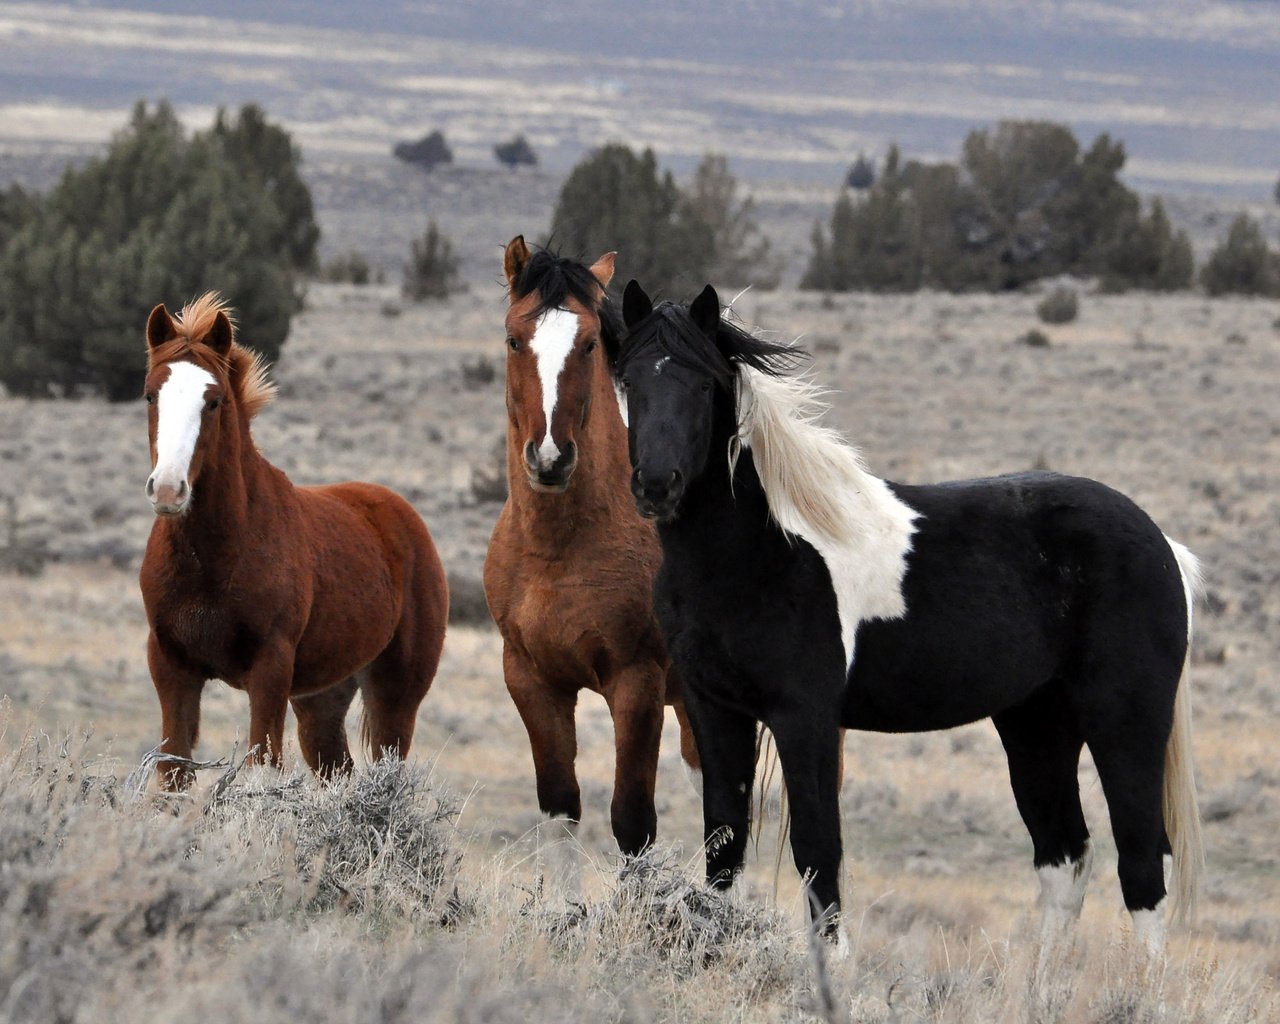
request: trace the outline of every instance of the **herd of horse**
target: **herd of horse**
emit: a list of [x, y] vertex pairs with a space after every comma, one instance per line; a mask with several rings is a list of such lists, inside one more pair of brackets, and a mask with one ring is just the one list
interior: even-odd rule
[[[727, 889], [743, 868], [762, 728], [773, 734], [791, 813], [790, 843], [818, 931], [839, 938], [841, 740], [846, 729], [899, 733], [946, 729], [990, 717], [1006, 750], [1015, 800], [1032, 839], [1046, 939], [1080, 915], [1092, 853], [1079, 795], [1077, 763], [1087, 743], [1108, 804], [1123, 896], [1140, 943], [1153, 952], [1163, 947], [1167, 857], [1171, 857], [1173, 911], [1191, 913], [1203, 862], [1191, 756], [1188, 656], [1198, 563], [1126, 496], [1091, 480], [1040, 472], [919, 486], [876, 479], [844, 438], [818, 422], [824, 408], [813, 385], [797, 373], [801, 350], [764, 341], [733, 322], [709, 284], [691, 303], [653, 302], [635, 280], [614, 301], [612, 252], [589, 265], [513, 239], [504, 250], [508, 498], [495, 526], [484, 568], [484, 590], [503, 643], [504, 680], [530, 738], [540, 810], [572, 829], [581, 817], [574, 714], [579, 692], [591, 689], [608, 702], [617, 748], [610, 824], [622, 855], [638, 855], [657, 838], [655, 787], [665, 706], [678, 715], [682, 760], [702, 783], [708, 884]], [[357, 688], [363, 697], [362, 736], [370, 758], [408, 754], [417, 713], [439, 666], [449, 608], [444, 569], [420, 515], [392, 490], [364, 482], [297, 488], [253, 444], [250, 421], [274, 396], [262, 361], [237, 341], [229, 310], [210, 292], [173, 316], [160, 304], [148, 317], [146, 384], [152, 471], [145, 488], [156, 515], [139, 577], [150, 629], [147, 658], [162, 710], [161, 785], [188, 787], [204, 682], [216, 678], [248, 693], [252, 756], [281, 765], [286, 707], [293, 705], [303, 758], [322, 777], [352, 766], [344, 722]]]

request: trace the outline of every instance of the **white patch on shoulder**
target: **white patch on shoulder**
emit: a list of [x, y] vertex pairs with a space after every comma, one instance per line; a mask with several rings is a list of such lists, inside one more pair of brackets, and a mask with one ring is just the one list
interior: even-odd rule
[[772, 377], [744, 367], [740, 370], [740, 409], [745, 415], [740, 445], [751, 449], [772, 517], [783, 530], [810, 543], [827, 564], [835, 593], [848, 671], [853, 666], [856, 629], [863, 620], [900, 618], [906, 611], [902, 586], [918, 513], [899, 499], [884, 481], [864, 470], [858, 453], [839, 434], [815, 422], [825, 409], [815, 388], [802, 380]]
[[194, 363], [182, 361], [170, 364], [170, 373], [157, 396], [158, 416], [156, 444], [157, 460], [152, 476], [158, 486], [167, 483], [175, 486], [180, 482], [186, 482], [190, 465], [199, 436], [206, 390], [217, 382], [214, 376]]
[[1136, 910], [1131, 913], [1135, 941], [1144, 949], [1150, 958], [1155, 959], [1164, 953], [1166, 929], [1166, 908], [1167, 898], [1162, 898], [1155, 908], [1148, 910]]
[[560, 456], [560, 452], [552, 437], [552, 418], [557, 402], [559, 376], [572, 349], [579, 329], [579, 319], [577, 315], [565, 309], [548, 309], [538, 318], [530, 345], [537, 362], [537, 369], [541, 387], [546, 428], [543, 440], [538, 449], [539, 457], [545, 462], [553, 462]]

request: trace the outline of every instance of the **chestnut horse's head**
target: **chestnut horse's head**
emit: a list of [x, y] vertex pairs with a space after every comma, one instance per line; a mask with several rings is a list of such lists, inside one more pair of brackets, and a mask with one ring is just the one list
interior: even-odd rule
[[162, 303], [154, 308], [147, 321], [148, 368], [143, 393], [148, 406], [149, 436], [152, 471], [144, 489], [157, 515], [178, 516], [190, 509], [195, 484], [223, 452], [229, 434], [247, 434], [247, 421], [274, 395], [274, 386], [265, 379], [266, 367], [259, 357], [236, 343], [230, 312], [212, 291], [188, 305], [174, 318]]
[[604, 254], [590, 267], [541, 249], [531, 252], [520, 235], [505, 247], [504, 270], [509, 289], [509, 306], [506, 318], [507, 344], [507, 407], [521, 462], [531, 488], [544, 492], [564, 492], [578, 462], [580, 439], [591, 415], [593, 396], [612, 379], [612, 366], [618, 351], [620, 324], [605, 290], [613, 274], [615, 253]]

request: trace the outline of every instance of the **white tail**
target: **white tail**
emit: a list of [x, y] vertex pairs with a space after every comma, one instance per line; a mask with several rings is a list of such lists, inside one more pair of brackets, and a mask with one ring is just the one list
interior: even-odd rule
[[1187, 614], [1187, 652], [1175, 699], [1172, 728], [1166, 749], [1162, 804], [1165, 827], [1172, 849], [1173, 871], [1171, 899], [1172, 915], [1175, 921], [1187, 922], [1194, 918], [1200, 881], [1205, 864], [1192, 754], [1192, 709], [1189, 671], [1190, 665], [1193, 604], [1202, 584], [1199, 562], [1185, 546], [1166, 538], [1177, 562], [1183, 582]]

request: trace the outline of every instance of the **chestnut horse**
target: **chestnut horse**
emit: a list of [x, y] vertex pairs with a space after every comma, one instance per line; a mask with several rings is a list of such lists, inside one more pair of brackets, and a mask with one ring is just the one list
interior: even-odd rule
[[601, 693], [609, 706], [615, 730], [616, 762], [610, 824], [621, 851], [629, 855], [639, 852], [656, 837], [655, 782], [665, 703], [673, 703], [681, 722], [683, 759], [696, 771], [697, 756], [652, 606], [652, 585], [662, 556], [654, 528], [637, 513], [627, 488], [630, 473], [626, 429], [611, 371], [620, 343], [618, 317], [605, 289], [613, 274], [614, 253], [601, 257], [591, 268], [541, 249], [531, 254], [521, 236], [505, 247], [504, 270], [508, 285], [506, 394], [509, 495], [492, 535], [484, 570], [485, 595], [504, 641], [504, 679], [530, 737], [540, 809], [575, 830], [582, 810], [575, 769], [576, 739], [574, 712], [580, 690]]
[[[280, 766], [286, 707], [292, 702], [303, 757], [321, 775], [348, 770], [352, 763], [343, 722], [358, 687], [362, 692], [365, 714], [362, 731], [372, 757], [408, 752], [417, 712], [438, 668], [447, 617], [448, 596], [444, 573], [431, 537], [416, 511], [394, 492], [365, 482], [297, 488], [260, 454], [250, 435], [250, 421], [275, 395], [262, 359], [237, 342], [228, 309], [210, 292], [172, 318], [163, 304], [154, 308], [147, 323], [148, 369], [145, 384], [152, 466], [145, 490], [156, 514], [139, 577], [150, 628], [147, 659], [162, 709], [162, 752], [189, 759], [197, 739], [202, 688], [209, 678], [221, 679], [249, 695], [251, 754]], [[190, 770], [161, 762], [157, 768], [167, 788], [183, 788], [192, 781]]]

